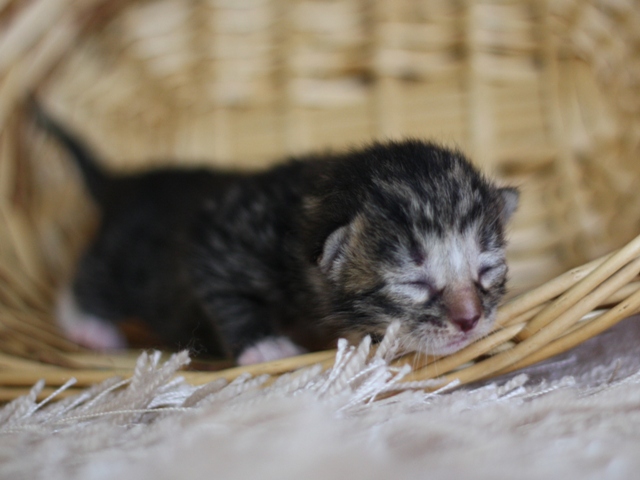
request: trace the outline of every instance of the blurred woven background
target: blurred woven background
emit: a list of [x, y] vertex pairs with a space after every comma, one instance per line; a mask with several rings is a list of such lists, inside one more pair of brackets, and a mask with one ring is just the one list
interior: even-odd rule
[[6, 354], [72, 364], [57, 354], [74, 348], [57, 336], [49, 318], [56, 287], [67, 278], [96, 216], [70, 161], [32, 123], [23, 102], [33, 90], [52, 111], [89, 140], [113, 170], [124, 171], [169, 164], [198, 164], [258, 168], [291, 154], [357, 145], [369, 140], [415, 136], [457, 145], [488, 172], [523, 189], [522, 203], [511, 231], [512, 292], [524, 291], [632, 239], [640, 230], [640, 94], [640, 3], [632, 0], [553, 1], [483, 0], [161, 0], [157, 1], [93, 0], [0, 0], [0, 349]]

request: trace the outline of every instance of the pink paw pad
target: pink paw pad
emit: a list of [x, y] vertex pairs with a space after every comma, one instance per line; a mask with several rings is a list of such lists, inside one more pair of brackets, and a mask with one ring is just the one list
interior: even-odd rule
[[247, 365], [271, 361], [306, 353], [305, 349], [297, 345], [285, 337], [270, 337], [260, 341], [252, 346], [245, 349], [238, 358], [238, 365]]
[[121, 349], [126, 347], [126, 342], [117, 327], [100, 320], [90, 317], [88, 317], [81, 322], [65, 332], [69, 339], [81, 345], [91, 349], [100, 351]]
[[67, 338], [81, 345], [94, 350], [112, 350], [121, 349], [126, 347], [126, 339], [115, 325], [107, 321], [90, 314], [83, 312], [76, 303], [70, 291], [66, 288], [61, 294], [58, 301], [56, 314], [59, 326], [60, 326]]

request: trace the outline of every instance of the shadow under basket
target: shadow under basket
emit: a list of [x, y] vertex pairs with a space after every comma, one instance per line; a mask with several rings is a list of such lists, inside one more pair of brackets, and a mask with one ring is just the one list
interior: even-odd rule
[[[463, 384], [516, 370], [567, 350], [640, 310], [640, 160], [640, 28], [640, 6], [634, 1], [402, 0], [268, 0], [202, 1], [8, 0], [0, 4], [0, 400], [6, 401], [23, 394], [41, 377], [50, 385], [39, 394], [46, 396], [73, 376], [78, 382], [65, 395], [114, 375], [131, 376], [138, 350], [105, 355], [85, 351], [62, 337], [52, 317], [55, 293], [66, 281], [95, 224], [96, 214], [69, 159], [35, 127], [25, 104], [33, 91], [60, 118], [89, 141], [113, 171], [130, 171], [162, 165], [203, 165], [252, 169], [264, 167], [288, 155], [328, 149], [343, 149], [375, 139], [418, 137], [458, 146], [489, 174], [522, 190], [521, 206], [510, 230], [510, 297], [500, 309], [493, 333], [459, 352], [441, 359], [409, 354], [395, 361], [415, 367], [405, 381], [435, 379]], [[222, 377], [232, 379], [244, 372], [279, 375], [315, 363], [330, 368], [336, 352], [318, 352], [265, 364], [211, 371], [221, 366], [200, 362], [183, 375], [196, 384]]]

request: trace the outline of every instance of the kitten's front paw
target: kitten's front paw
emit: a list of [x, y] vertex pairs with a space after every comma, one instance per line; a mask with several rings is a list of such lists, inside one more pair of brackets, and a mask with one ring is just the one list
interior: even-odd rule
[[278, 336], [280, 337], [268, 337], [245, 349], [239, 356], [237, 361], [239, 365], [247, 365], [271, 361], [306, 353], [305, 349], [297, 345], [286, 337]]

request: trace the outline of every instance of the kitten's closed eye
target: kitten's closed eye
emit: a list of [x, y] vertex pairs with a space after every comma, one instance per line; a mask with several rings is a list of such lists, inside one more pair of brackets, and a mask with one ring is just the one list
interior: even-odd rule
[[390, 286], [391, 292], [405, 296], [418, 303], [425, 302], [438, 295], [439, 291], [435, 287], [433, 283], [426, 279], [422, 278], [418, 278], [397, 283]]
[[417, 288], [421, 289], [425, 289], [429, 291], [435, 290], [432, 283], [427, 280], [423, 279], [418, 279], [416, 280], [415, 280], [404, 282], [402, 284], [411, 286]]
[[483, 289], [489, 289], [493, 285], [505, 275], [507, 270], [507, 267], [505, 263], [498, 263], [500, 264], [486, 265], [481, 267], [478, 273], [478, 282]]

